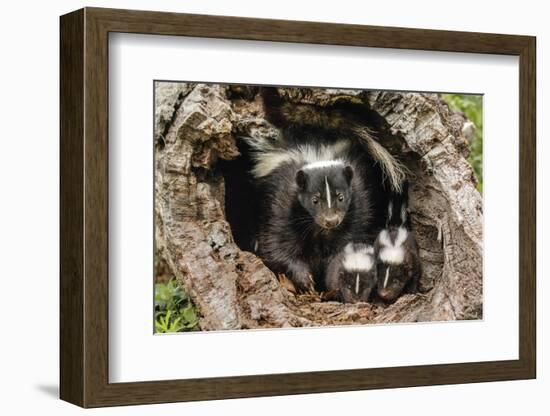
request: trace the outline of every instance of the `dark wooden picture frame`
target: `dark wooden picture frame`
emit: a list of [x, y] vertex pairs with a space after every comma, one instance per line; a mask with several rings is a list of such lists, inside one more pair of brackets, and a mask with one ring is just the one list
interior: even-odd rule
[[[536, 121], [536, 42], [535, 37], [289, 21], [91, 8], [84, 8], [61, 17], [60, 62], [61, 66], [60, 121], [61, 144], [60, 249], [60, 395], [63, 400], [85, 407], [90, 407], [327, 392], [536, 378], [536, 165], [535, 131]], [[509, 55], [519, 56], [520, 74], [519, 130], [520, 184], [519, 230], [520, 234], [519, 272], [519, 360], [296, 373], [109, 384], [108, 373], [108, 37], [110, 32], [305, 43]]]

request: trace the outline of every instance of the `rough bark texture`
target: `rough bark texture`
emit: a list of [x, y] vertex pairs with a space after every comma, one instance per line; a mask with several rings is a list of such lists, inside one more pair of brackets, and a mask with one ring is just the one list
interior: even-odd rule
[[345, 101], [364, 106], [371, 116], [367, 122], [379, 141], [406, 164], [411, 173], [411, 216], [417, 235], [424, 272], [421, 285], [428, 293], [404, 295], [391, 305], [365, 303], [344, 305], [336, 302], [323, 302], [314, 295], [294, 296], [254, 254], [240, 250], [234, 241], [230, 226], [224, 215], [224, 179], [215, 165], [220, 159], [233, 160], [239, 156], [236, 140], [243, 133], [269, 141], [276, 133], [264, 117], [261, 99], [256, 89], [239, 86], [175, 83], [157, 83], [156, 88], [156, 123], [155, 220], [157, 249], [174, 275], [190, 294], [200, 313], [200, 327], [204, 330], [394, 322], [407, 322], [482, 318], [482, 200], [477, 190], [472, 169], [464, 157], [469, 149], [462, 134], [463, 118], [451, 112], [436, 94], [313, 89], [280, 89], [280, 94], [290, 103], [307, 103], [323, 106]]

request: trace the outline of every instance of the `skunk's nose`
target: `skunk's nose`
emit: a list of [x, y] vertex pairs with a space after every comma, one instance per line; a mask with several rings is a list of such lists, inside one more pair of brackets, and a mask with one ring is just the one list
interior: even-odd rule
[[333, 228], [339, 225], [340, 221], [340, 216], [336, 214], [334, 214], [332, 215], [326, 216], [325, 219], [326, 228]]
[[391, 293], [389, 290], [385, 289], [382, 289], [378, 290], [378, 292], [379, 296], [383, 299], [386, 299], [390, 297]]
[[391, 301], [395, 298], [395, 294], [392, 290], [388, 289], [379, 289], [378, 292], [379, 297], [383, 300], [386, 301]]

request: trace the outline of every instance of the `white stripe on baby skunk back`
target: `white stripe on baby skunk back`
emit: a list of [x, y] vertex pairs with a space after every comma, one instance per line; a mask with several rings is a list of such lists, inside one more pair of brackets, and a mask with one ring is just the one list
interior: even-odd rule
[[360, 270], [367, 272], [371, 270], [373, 265], [373, 260], [374, 250], [372, 246], [365, 244], [359, 244], [348, 243], [344, 249], [343, 265], [344, 269], [349, 271]]

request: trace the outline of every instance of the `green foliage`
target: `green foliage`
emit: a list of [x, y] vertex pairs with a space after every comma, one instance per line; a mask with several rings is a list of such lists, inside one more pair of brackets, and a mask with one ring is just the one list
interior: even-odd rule
[[470, 144], [470, 155], [468, 159], [474, 170], [478, 181], [478, 190], [482, 193], [483, 185], [483, 110], [482, 95], [442, 94], [443, 99], [448, 103], [452, 110], [457, 111], [462, 113], [475, 125], [476, 129], [475, 134]]
[[159, 283], [155, 284], [155, 332], [160, 333], [183, 332], [188, 331], [199, 330], [198, 313], [190, 298], [186, 292], [179, 286], [175, 280], [171, 280], [167, 283]]
[[177, 332], [182, 329], [181, 322], [181, 317], [176, 318], [172, 319], [171, 315], [172, 311], [168, 310], [165, 315], [159, 315], [158, 318], [155, 322], [155, 328], [156, 332], [160, 333]]

